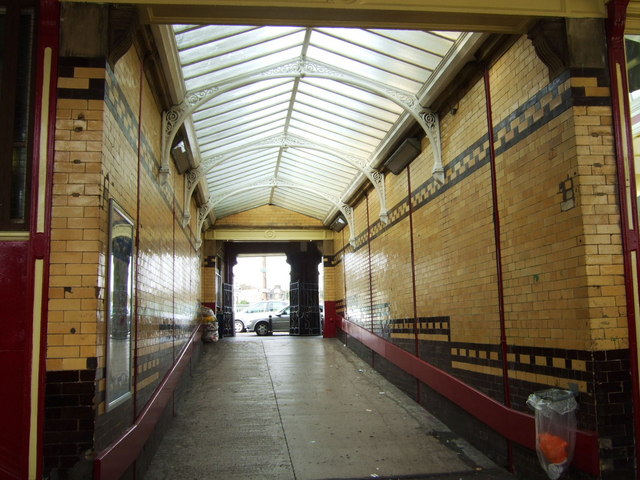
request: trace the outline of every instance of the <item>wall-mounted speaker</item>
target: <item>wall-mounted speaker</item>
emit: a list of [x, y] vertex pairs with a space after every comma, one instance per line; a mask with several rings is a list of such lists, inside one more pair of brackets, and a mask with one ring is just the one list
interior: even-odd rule
[[179, 174], [184, 174], [187, 170], [191, 168], [192, 161], [191, 152], [189, 152], [189, 147], [186, 140], [181, 136], [177, 136], [176, 141], [173, 145], [171, 149], [171, 155], [174, 161], [174, 163]]
[[405, 140], [391, 156], [387, 159], [383, 165], [386, 168], [394, 174], [397, 175], [421, 153], [421, 145], [418, 139], [411, 137]]
[[340, 214], [331, 224], [329, 227], [332, 230], [336, 232], [340, 232], [347, 224], [346, 220]]

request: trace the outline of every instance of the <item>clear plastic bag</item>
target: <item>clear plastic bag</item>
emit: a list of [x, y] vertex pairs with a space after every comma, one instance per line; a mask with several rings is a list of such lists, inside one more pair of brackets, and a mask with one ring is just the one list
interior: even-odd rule
[[572, 391], [552, 388], [534, 393], [529, 396], [527, 403], [535, 412], [536, 440], [536, 449], [538, 458], [543, 469], [551, 480], [556, 480], [567, 470], [572, 460], [575, 446], [576, 419], [575, 412], [578, 406]]

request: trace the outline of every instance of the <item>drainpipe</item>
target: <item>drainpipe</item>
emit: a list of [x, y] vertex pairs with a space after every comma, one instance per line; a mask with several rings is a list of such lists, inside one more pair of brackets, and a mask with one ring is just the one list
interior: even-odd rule
[[135, 249], [134, 295], [134, 327], [135, 335], [133, 349], [133, 373], [132, 377], [133, 403], [133, 422], [137, 417], [138, 413], [137, 394], [138, 359], [139, 319], [139, 295], [138, 291], [139, 283], [139, 273], [140, 269], [139, 260], [140, 230], [141, 192], [141, 175], [142, 147], [141, 143], [142, 137], [142, 106], [143, 94], [144, 66], [148, 56], [146, 56], [140, 60], [139, 79], [139, 90], [138, 94], [139, 100], [137, 137], [137, 157], [136, 212], [135, 239], [134, 241]]
[[626, 11], [630, 0], [612, 0], [607, 4], [608, 16], [606, 23], [608, 57], [609, 61], [615, 151], [621, 224], [627, 312], [632, 387], [632, 391], [636, 463], [640, 457], [640, 401], [638, 370], [638, 350], [636, 320], [636, 313], [640, 311], [638, 276], [640, 269], [638, 254], [639, 243], [638, 234], [638, 216], [636, 200], [637, 196], [635, 180], [631, 117], [629, 102], [629, 89], [627, 76], [624, 40], [624, 32], [626, 20]]
[[[496, 249], [496, 262], [499, 312], [500, 334], [500, 345], [502, 357], [503, 391], [504, 389], [504, 403], [506, 407], [510, 408], [511, 404], [507, 357], [508, 351], [505, 322], [504, 296], [503, 283], [503, 272], [501, 255], [501, 235], [497, 191], [496, 158], [494, 140], [494, 129], [492, 115], [492, 106], [491, 97], [489, 67], [485, 65], [484, 70], [484, 79], [488, 136], [489, 144], [489, 153], [491, 172], [492, 202], [493, 210], [494, 237]], [[510, 472], [514, 472], [512, 441], [507, 440], [507, 453]]]
[[[415, 255], [414, 233], [413, 218], [412, 190], [411, 179], [411, 169], [409, 164], [407, 167], [407, 182], [408, 196], [409, 218], [410, 242], [411, 277], [412, 285], [413, 309], [413, 325], [415, 344], [415, 354], [417, 358], [420, 358], [420, 352], [419, 333], [417, 311], [417, 299], [416, 278]], [[421, 397], [421, 390], [420, 381], [416, 378], [416, 397], [419, 404]]]
[[[365, 195], [366, 212], [367, 220], [367, 236], [368, 258], [369, 293], [370, 324], [370, 329], [373, 334], [374, 331], [374, 323], [373, 300], [372, 270], [371, 247], [371, 234], [370, 221], [369, 206], [368, 195]], [[374, 366], [375, 360], [375, 354], [372, 349], [371, 362], [372, 366]]]

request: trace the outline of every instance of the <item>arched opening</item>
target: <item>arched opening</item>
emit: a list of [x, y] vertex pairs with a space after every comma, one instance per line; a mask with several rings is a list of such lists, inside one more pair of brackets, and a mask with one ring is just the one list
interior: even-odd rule
[[[321, 301], [323, 288], [321, 284], [322, 256], [321, 251], [317, 243], [313, 241], [302, 242], [225, 242], [224, 249], [226, 262], [224, 291], [234, 293], [224, 296], [222, 308], [224, 315], [221, 327], [221, 335], [232, 336], [238, 333], [255, 333], [259, 335], [270, 335], [274, 333], [287, 333], [291, 335], [322, 335], [322, 308]], [[237, 308], [241, 298], [247, 307], [244, 311]], [[256, 277], [249, 284], [245, 281], [252, 275]], [[288, 272], [288, 284], [282, 286]], [[241, 297], [242, 290], [247, 293]], [[269, 273], [269, 262], [272, 268]]]

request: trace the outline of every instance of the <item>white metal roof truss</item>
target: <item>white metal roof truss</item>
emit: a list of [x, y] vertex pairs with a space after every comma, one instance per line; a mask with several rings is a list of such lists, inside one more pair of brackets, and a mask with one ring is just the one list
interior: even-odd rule
[[[216, 219], [265, 205], [275, 205], [328, 222], [354, 189], [354, 183], [363, 179], [363, 168], [380, 161], [375, 155], [401, 120], [406, 121], [405, 110], [391, 98], [380, 94], [380, 85], [415, 96], [422, 95], [436, 75], [441, 75], [441, 65], [464, 40], [466, 35], [455, 32], [433, 32], [374, 29], [235, 26], [211, 25], [195, 26], [177, 25], [173, 28], [187, 94], [210, 89], [215, 94], [190, 112], [201, 160], [208, 169], [205, 178], [212, 197], [208, 203]], [[339, 73], [330, 78], [319, 75], [286, 75], [286, 63], [295, 61], [310, 61], [370, 81], [376, 88], [367, 89], [365, 84], [341, 79]], [[270, 138], [297, 138], [297, 143], [268, 144]], [[278, 68], [283, 68], [283, 75], [278, 77]], [[270, 70], [276, 74], [262, 75]]]

